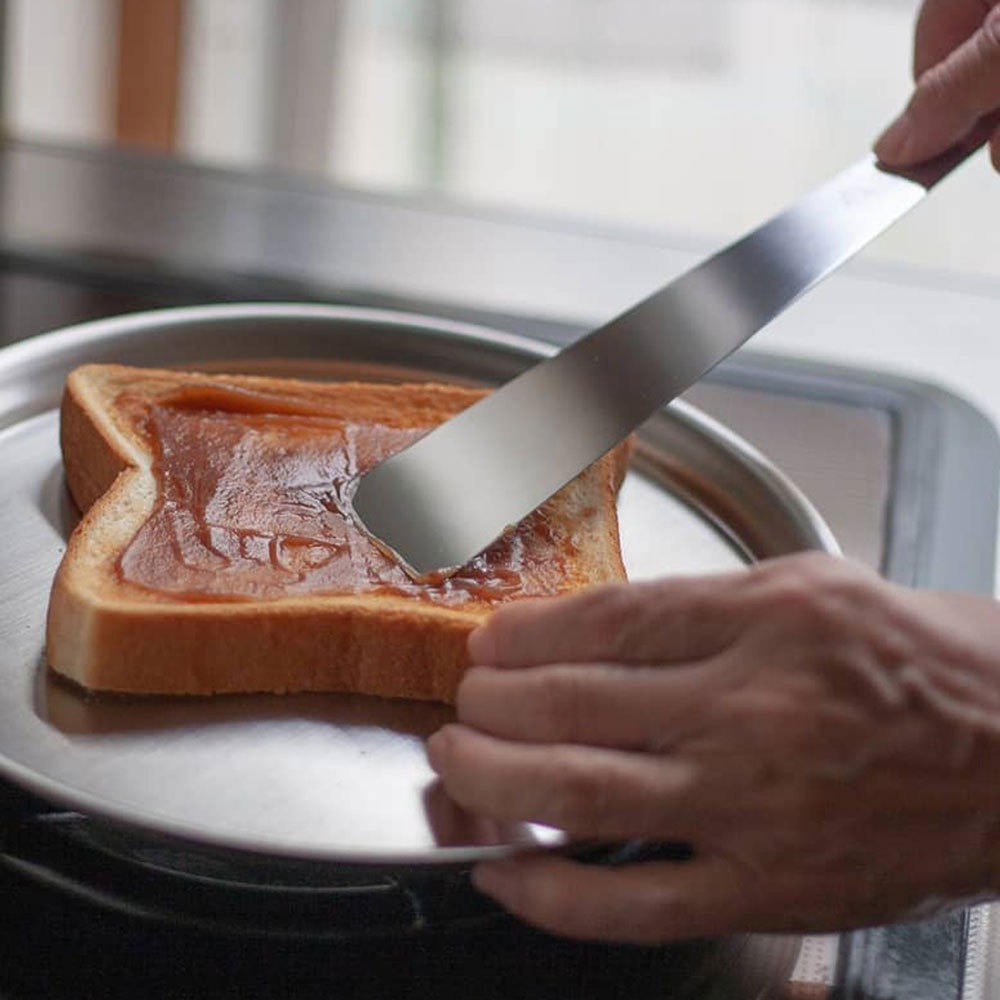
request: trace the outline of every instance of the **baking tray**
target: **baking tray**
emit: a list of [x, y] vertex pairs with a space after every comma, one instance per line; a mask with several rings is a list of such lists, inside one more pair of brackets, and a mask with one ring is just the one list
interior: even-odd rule
[[[56, 803], [137, 832], [277, 858], [356, 864], [464, 864], [525, 842], [560, 844], [561, 833], [535, 826], [497, 831], [464, 817], [439, 793], [424, 757], [423, 740], [452, 715], [447, 706], [344, 695], [238, 696], [204, 699], [94, 699], [54, 678], [44, 666], [44, 621], [49, 585], [77, 516], [65, 491], [57, 442], [58, 402], [67, 371], [84, 362], [106, 362], [317, 378], [430, 379], [497, 385], [553, 351], [548, 344], [479, 327], [389, 312], [322, 306], [252, 304], [185, 308], [98, 321], [36, 338], [0, 351], [0, 529], [5, 542], [0, 558], [0, 598], [5, 609], [0, 652], [0, 775]], [[619, 501], [623, 551], [630, 578], [734, 569], [758, 559], [809, 549], [837, 551], [831, 532], [806, 498], [781, 472], [737, 436], [689, 406], [674, 403], [645, 424]]]

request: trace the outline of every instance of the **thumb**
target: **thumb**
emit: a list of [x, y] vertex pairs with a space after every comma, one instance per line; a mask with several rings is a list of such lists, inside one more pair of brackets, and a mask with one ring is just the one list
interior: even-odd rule
[[1000, 108], [1000, 6], [995, 6], [987, 15], [980, 29], [943, 60], [923, 73], [906, 108], [877, 141], [873, 151], [888, 166], [905, 166], [919, 163], [938, 155], [969, 136], [983, 117]]

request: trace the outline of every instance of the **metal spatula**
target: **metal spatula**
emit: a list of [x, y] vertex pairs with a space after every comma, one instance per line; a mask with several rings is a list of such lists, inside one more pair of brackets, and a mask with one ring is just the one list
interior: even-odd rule
[[530, 369], [368, 473], [359, 484], [352, 503], [367, 530], [396, 553], [416, 577], [459, 568], [621, 440], [659, 408], [684, 391], [809, 289], [896, 221], [972, 151], [963, 148], [908, 172], [891, 172], [866, 157], [748, 235], [714, 255], [617, 318]]

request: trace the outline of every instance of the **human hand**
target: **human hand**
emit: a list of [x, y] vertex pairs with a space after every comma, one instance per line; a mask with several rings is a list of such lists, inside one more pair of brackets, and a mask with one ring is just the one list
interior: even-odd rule
[[1000, 0], [924, 0], [917, 22], [914, 51], [915, 90], [902, 114], [879, 138], [873, 151], [888, 166], [907, 167], [927, 160], [962, 142], [972, 147], [989, 140], [993, 166], [1000, 171], [1000, 33]]
[[552, 853], [526, 853], [478, 865], [473, 876], [478, 887], [530, 923], [567, 936], [642, 941], [721, 935], [741, 931], [821, 931], [895, 920], [996, 889], [1000, 831], [1000, 610], [986, 598], [907, 591], [843, 560], [813, 555], [776, 560], [730, 575], [606, 587], [579, 596], [524, 603], [498, 611], [469, 640], [475, 663], [458, 691], [457, 718], [428, 741], [429, 758], [451, 796], [464, 808], [498, 821], [534, 821], [562, 828], [575, 840], [638, 839], [691, 844], [693, 859], [608, 867], [585, 865]]

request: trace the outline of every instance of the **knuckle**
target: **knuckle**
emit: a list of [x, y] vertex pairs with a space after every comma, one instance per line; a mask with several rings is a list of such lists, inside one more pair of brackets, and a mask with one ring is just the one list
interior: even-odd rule
[[500, 654], [497, 658], [498, 662], [503, 662], [505, 658], [503, 654], [507, 653], [512, 645], [516, 647], [526, 620], [536, 608], [536, 599], [522, 602], [513, 602], [497, 607], [479, 627], [477, 641], [488, 646], [490, 650]]
[[460, 681], [455, 698], [455, 705], [458, 718], [464, 720], [474, 718], [484, 699], [489, 697], [493, 672], [491, 668], [474, 666], [467, 669]]
[[826, 572], [826, 563], [834, 558], [823, 553], [807, 552], [763, 561], [752, 567], [749, 577], [766, 586], [792, 585], [809, 580]]
[[970, 125], [980, 115], [974, 97], [963, 76], [961, 65], [947, 60], [924, 72], [919, 78], [908, 107], [909, 113], [925, 128], [932, 123], [938, 130], [953, 131], [961, 125]]
[[571, 748], [555, 748], [553, 755], [553, 765], [556, 775], [547, 812], [553, 824], [573, 834], [601, 834], [607, 827], [609, 818], [613, 817], [611, 800], [614, 781], [608, 769], [578, 758]]
[[592, 939], [604, 937], [604, 928], [607, 923], [606, 914], [595, 912], [592, 906], [582, 906], [576, 894], [564, 888], [556, 891], [546, 886], [525, 889], [521, 914], [542, 929], [567, 937], [581, 939]]
[[522, 871], [519, 877], [507, 879], [503, 892], [503, 905], [510, 911], [537, 926], [562, 933], [578, 916], [578, 907], [574, 905], [574, 894], [565, 880], [541, 877], [537, 878], [526, 877]]
[[984, 47], [986, 57], [995, 59], [1000, 56], [1000, 5], [991, 8], [984, 19], [980, 35], [981, 43]]
[[704, 929], [705, 915], [696, 901], [685, 894], [654, 884], [641, 891], [627, 894], [608, 894], [597, 900], [564, 893], [557, 895], [541, 892], [526, 905], [539, 925], [571, 938], [641, 942], [659, 942], [696, 936]]
[[539, 672], [534, 679], [530, 711], [534, 717], [538, 729], [556, 739], [574, 741], [587, 731], [585, 696], [579, 671], [566, 667], [554, 666]]
[[830, 816], [829, 802], [820, 795], [811, 794], [807, 791], [793, 799], [787, 806], [781, 819], [780, 832], [773, 846], [778, 849], [784, 860], [798, 868], [809, 868], [811, 864], [824, 865], [829, 861], [824, 848], [824, 841], [838, 842], [836, 835], [837, 820]]
[[766, 598], [786, 609], [800, 622], [815, 631], [840, 630], [846, 620], [854, 620], [870, 601], [872, 594], [871, 578], [852, 564], [840, 558], [818, 554], [810, 555], [790, 560], [778, 567], [766, 584]]
[[955, 74], [950, 65], [946, 63], [939, 63], [925, 71], [919, 78], [910, 105], [911, 110], [917, 114], [924, 113], [954, 104], [956, 84]]
[[655, 933], [656, 936], [669, 939], [697, 935], [701, 928], [702, 915], [696, 902], [686, 894], [664, 888], [648, 894], [644, 899], [638, 901], [630, 920], [633, 926], [648, 933]]
[[597, 588], [591, 592], [591, 608], [584, 608], [584, 613], [590, 615], [592, 623], [613, 648], [622, 648], [633, 628], [637, 607], [637, 593], [635, 588], [625, 586], [614, 585]]
[[508, 864], [502, 886], [495, 886], [491, 893], [508, 910], [534, 926], [562, 937], [605, 940], [622, 936], [620, 915], [627, 918], [620, 895], [610, 894], [595, 886], [575, 861], [533, 858]]
[[[928, 112], [960, 114], [970, 118], [975, 118], [990, 109], [987, 93], [990, 89], [988, 81], [993, 78], [1000, 63], [1000, 6], [994, 6], [986, 15], [980, 28], [966, 45], [953, 52], [952, 56], [929, 68], [919, 77], [913, 100], [913, 108], [917, 113]], [[992, 100], [1000, 100], [1000, 94], [993, 93]]]

